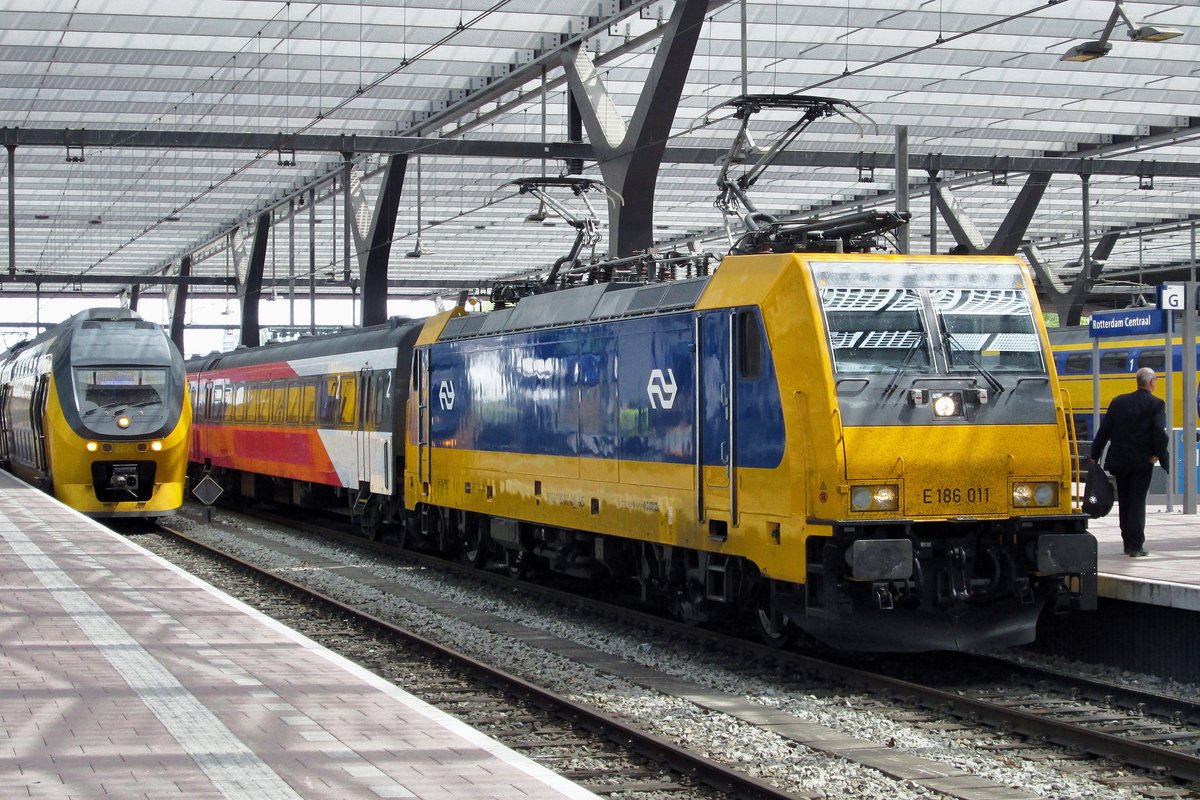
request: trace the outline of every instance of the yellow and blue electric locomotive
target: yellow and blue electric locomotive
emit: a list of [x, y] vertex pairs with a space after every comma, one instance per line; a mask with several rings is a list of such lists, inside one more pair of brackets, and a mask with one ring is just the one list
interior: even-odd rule
[[0, 462], [15, 475], [47, 491], [72, 508], [94, 517], [155, 517], [173, 513], [182, 505], [187, 460], [188, 432], [191, 417], [181, 355], [162, 328], [123, 308], [98, 308], [81, 312], [29, 341], [16, 346], [0, 357]]
[[514, 574], [536, 569], [638, 585], [645, 601], [698, 623], [750, 611], [767, 640], [781, 644], [800, 631], [839, 648], [866, 650], [976, 649], [1029, 642], [1041, 611], [1095, 607], [1096, 546], [1072, 500], [1073, 443], [1030, 278], [1014, 258], [912, 257], [787, 252], [727, 256], [712, 276], [660, 283], [602, 283], [523, 297], [511, 307], [469, 315], [459, 308], [429, 319], [204, 358], [188, 364], [197, 406], [192, 461], [236, 495], [345, 503], [372, 533], [391, 527], [407, 544], [449, 551], [475, 563], [499, 560]]

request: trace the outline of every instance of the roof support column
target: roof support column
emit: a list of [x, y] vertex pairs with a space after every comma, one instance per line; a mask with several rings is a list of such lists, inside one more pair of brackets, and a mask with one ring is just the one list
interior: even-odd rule
[[15, 195], [15, 145], [9, 144], [5, 146], [8, 153], [8, 226], [9, 276], [16, 276], [16, 258], [15, 254], [16, 246]]
[[[896, 211], [900, 213], [909, 213], [909, 163], [908, 128], [904, 125], [898, 125], [895, 130], [895, 177]], [[910, 228], [906, 222], [896, 231], [899, 253], [904, 254], [910, 254]]]
[[351, 252], [353, 204], [351, 198], [352, 153], [343, 151], [343, 192], [344, 196], [343, 231], [343, 280], [349, 283], [351, 279]]
[[561, 56], [572, 94], [578, 106], [606, 185], [619, 195], [619, 205], [610, 205], [609, 256], [620, 257], [646, 250], [653, 245], [653, 203], [658, 174], [674, 117], [709, 4], [708, 0], [677, 0], [670, 19], [663, 27], [660, 45], [628, 128], [604, 87], [589, 53], [580, 45], [564, 50]]
[[260, 343], [259, 318], [259, 306], [268, 242], [271, 226], [271, 211], [266, 211], [259, 214], [256, 222], [253, 242], [249, 258], [245, 258], [244, 249], [235, 250], [235, 270], [237, 281], [237, 291], [241, 308], [241, 325], [239, 343], [247, 347], [257, 347]]
[[[390, 157], [375, 205], [369, 230], [364, 236], [356, 223], [354, 230], [354, 236], [359, 256], [359, 269], [362, 291], [362, 326], [366, 326], [383, 323], [387, 319], [388, 273], [396, 219], [404, 183], [408, 159], [408, 155], [395, 155]], [[357, 212], [354, 216], [356, 222], [358, 218]]]
[[989, 244], [985, 243], [982, 234], [966, 214], [948, 186], [940, 183], [930, 183], [936, 203], [958, 245], [955, 251], [971, 255], [1012, 255], [1018, 251], [1028, 227], [1053, 174], [1049, 172], [1031, 172], [1021, 190]]
[[1109, 232], [1102, 236], [1094, 249], [1090, 249], [1090, 240], [1086, 235], [1082, 259], [1083, 267], [1071, 285], [1067, 287], [1045, 264], [1038, 249], [1031, 245], [1024, 246], [1022, 251], [1059, 316], [1061, 326], [1074, 326], [1079, 324], [1087, 298], [1121, 234], [1116, 232]]
[[168, 291], [168, 304], [171, 314], [170, 337], [180, 353], [186, 355], [184, 348], [184, 325], [186, 306], [188, 295], [188, 280], [192, 263], [192, 255], [186, 255], [181, 259], [179, 271], [180, 281]]
[[935, 256], [938, 252], [937, 234], [938, 228], [937, 221], [938, 213], [937, 208], [936, 187], [939, 182], [937, 169], [928, 169], [928, 179], [930, 203], [929, 236], [929, 253]]
[[140, 284], [134, 283], [129, 287], [129, 309], [136, 312], [140, 297]]

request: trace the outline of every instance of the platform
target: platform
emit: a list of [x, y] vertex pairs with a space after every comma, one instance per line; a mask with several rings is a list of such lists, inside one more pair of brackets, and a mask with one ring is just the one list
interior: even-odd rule
[[1099, 562], [1098, 590], [1101, 597], [1200, 612], [1200, 515], [1183, 515], [1178, 501], [1173, 512], [1167, 512], [1165, 505], [1150, 502], [1147, 506], [1145, 549], [1150, 553], [1147, 557], [1133, 558], [1124, 555], [1117, 506], [1105, 517], [1089, 521], [1089, 531], [1094, 534], [1098, 542]]
[[3, 736], [0, 771], [5, 797], [228, 798], [267, 800], [290, 798], [495, 798], [596, 798], [590, 793], [151, 554], [12, 477], [0, 471], [0, 730]]

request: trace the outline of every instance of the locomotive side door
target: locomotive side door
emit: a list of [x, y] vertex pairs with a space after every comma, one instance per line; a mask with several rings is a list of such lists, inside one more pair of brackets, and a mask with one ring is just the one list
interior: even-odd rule
[[696, 434], [697, 508], [700, 520], [724, 519], [736, 525], [736, 488], [734, 454], [735, 431], [733, 414], [735, 383], [732, 377], [733, 315], [728, 309], [700, 314], [696, 323]]
[[422, 494], [428, 494], [429, 489], [432, 457], [430, 437], [430, 352], [428, 348], [422, 348], [414, 352], [414, 379], [417, 384], [416, 398], [417, 404], [417, 446], [418, 480], [422, 487]]

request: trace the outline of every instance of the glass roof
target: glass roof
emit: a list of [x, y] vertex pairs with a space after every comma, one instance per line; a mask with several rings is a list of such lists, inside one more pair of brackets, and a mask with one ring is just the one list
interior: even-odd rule
[[[485, 291], [495, 279], [544, 272], [574, 241], [575, 228], [551, 212], [543, 222], [527, 221], [537, 202], [509, 184], [514, 178], [564, 172], [562, 159], [514, 158], [497, 149], [500, 144], [568, 141], [567, 87], [559, 51], [581, 41], [618, 111], [629, 121], [650, 72], [671, 0], [367, 0], [313, 3], [258, 0], [8, 0], [0, 3], [0, 97], [11, 168], [15, 257], [0, 270], [4, 293], [81, 291], [115, 295], [137, 275], [177, 275], [182, 257], [193, 256], [193, 276], [231, 277], [255, 217], [270, 209], [274, 219], [266, 279], [308, 282], [310, 245], [321, 292], [350, 293], [344, 254], [342, 160], [339, 150], [276, 149], [241, 135], [345, 137], [353, 156], [354, 215], [367, 227], [388, 156], [357, 148], [349, 137], [403, 136], [478, 142], [477, 156], [423, 154], [409, 161], [389, 268], [393, 296], [454, 295], [461, 287]], [[790, 149], [796, 163], [773, 166], [753, 188], [754, 202], [773, 215], [801, 219], [842, 209], [894, 208], [896, 126], [905, 126], [914, 165], [932, 158], [973, 157], [972, 168], [938, 170], [969, 221], [988, 241], [1005, 219], [1027, 177], [1005, 161], [1059, 156], [1122, 165], [1090, 176], [1090, 241], [1122, 231], [1102, 275], [1129, 299], [1129, 284], [1156, 284], [1191, 264], [1199, 173], [1200, 7], [1195, 3], [1124, 2], [1134, 24], [1172, 27], [1183, 34], [1162, 42], [1131, 41], [1125, 22], [1116, 21], [1105, 57], [1083, 62], [1059, 60], [1070, 48], [1100, 37], [1114, 9], [1114, 0], [1061, 0], [1000, 5], [967, 0], [712, 1], [699, 36], [653, 200], [656, 248], [724, 251], [727, 241], [723, 218], [714, 203], [719, 165], [671, 154], [725, 152], [738, 127], [722, 103], [744, 92], [814, 94], [846, 99], [862, 112], [817, 120]], [[1080, 267], [1083, 234], [1082, 179], [1072, 172], [1055, 173], [1025, 235], [1046, 263], [1068, 280]], [[915, 165], [910, 172], [911, 250], [928, 253], [932, 234], [927, 171]], [[772, 110], [754, 117], [752, 135], [764, 147], [795, 118]], [[942, 253], [955, 243], [940, 217], [932, 233]], [[318, 200], [313, 223], [307, 206], [288, 212], [310, 187]], [[107, 131], [121, 135], [98, 145], [83, 134]], [[589, 158], [582, 174], [599, 180], [600, 172]], [[605, 202], [592, 199], [607, 234]], [[222, 286], [196, 286], [191, 292], [223, 294]], [[139, 134], [162, 134], [146, 147]], [[568, 192], [562, 202], [584, 212]], [[142, 295], [166, 291], [147, 284]]]

